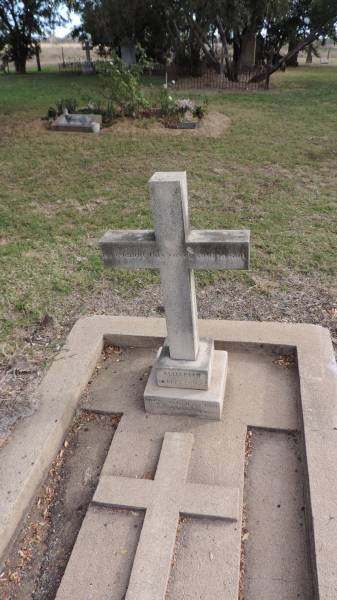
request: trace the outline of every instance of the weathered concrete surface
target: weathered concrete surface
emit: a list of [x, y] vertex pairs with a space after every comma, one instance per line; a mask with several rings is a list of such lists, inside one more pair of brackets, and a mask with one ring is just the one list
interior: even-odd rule
[[[186, 481], [194, 439], [191, 433], [166, 432], [154, 480], [103, 475], [93, 498], [93, 503], [118, 508], [125, 508], [131, 510], [146, 510], [145, 517], [126, 594], [126, 600], [157, 600], [165, 597], [180, 514], [196, 517], [223, 519], [236, 522], [239, 518], [239, 489], [188, 483]], [[62, 589], [59, 594], [62, 598]], [[111, 453], [115, 455], [113, 448]]]
[[[243, 470], [245, 435], [246, 430], [245, 419], [254, 417], [256, 424], [271, 429], [280, 427], [291, 430], [299, 428], [296, 408], [300, 400], [296, 365], [289, 360], [289, 367], [285, 367], [277, 354], [264, 349], [232, 351], [230, 355], [228, 382], [230, 391], [226, 390], [224, 423], [206, 423], [194, 418], [144, 415], [142, 403], [142, 390], [139, 386], [133, 399], [128, 390], [128, 381], [133, 390], [138, 379], [144, 386], [149, 364], [153, 358], [153, 350], [136, 348], [115, 356], [109, 364], [104, 360], [99, 376], [90, 386], [89, 400], [84, 406], [100, 410], [104, 407], [112, 412], [119, 412], [124, 409], [124, 414], [102, 471], [102, 479], [106, 481], [112, 477], [125, 478], [125, 484], [131, 477], [139, 489], [144, 484], [149, 496], [160, 454], [163, 434], [173, 428], [180, 431], [192, 431], [197, 443], [192, 455], [188, 481], [206, 484], [213, 483], [229, 485], [229, 481], [237, 481], [243, 487]], [[237, 597], [238, 567], [240, 552], [240, 531], [229, 523], [217, 523], [210, 519], [182, 519], [178, 528], [175, 556], [168, 586], [167, 600], [203, 598], [209, 600]], [[79, 562], [80, 549], [75, 548], [75, 555], [70, 562], [69, 590], [66, 573], [60, 593], [67, 599], [74, 593], [70, 579], [74, 577], [84, 582], [80, 590], [81, 598], [86, 598], [85, 590], [90, 579], [96, 575], [90, 570], [84, 573]], [[119, 387], [118, 394], [109, 392], [122, 379], [118, 371], [121, 366], [123, 373], [124, 387]], [[125, 371], [125, 364], [137, 365], [128, 376]], [[280, 567], [278, 575], [286, 578], [287, 574]], [[132, 546], [127, 552], [134, 555], [136, 548]], [[116, 589], [112, 596], [120, 600]], [[101, 580], [105, 581], [106, 576], [103, 572]], [[112, 579], [115, 570], [112, 564]], [[110, 397], [110, 407], [106, 398]]]
[[[336, 368], [328, 331], [316, 326], [269, 323], [199, 321], [200, 335], [215, 337], [216, 348], [230, 351], [230, 367], [226, 398], [235, 388], [235, 380], [242, 385], [241, 392], [254, 394], [252, 383], [261, 391], [256, 396], [257, 411], [250, 410], [249, 424], [276, 427], [282, 420], [282, 428], [293, 429], [297, 416], [287, 412], [284, 403], [292, 403], [289, 399], [278, 402], [279, 397], [286, 398], [282, 387], [271, 377], [246, 365], [234, 375], [232, 355], [234, 350], [240, 352], [261, 349], [293, 349], [297, 354], [300, 393], [298, 399], [300, 422], [305, 438], [306, 470], [310, 479], [306, 488], [309, 526], [317, 595], [322, 600], [336, 600], [337, 565], [333, 558], [336, 552], [337, 522], [335, 495], [337, 475], [334, 462], [336, 442]], [[2, 527], [0, 538], [3, 548], [32, 496], [45, 470], [34, 467], [26, 479], [31, 484], [21, 491], [20, 480], [14, 467], [24, 454], [20, 455], [21, 441], [31, 447], [31, 453], [24, 465], [29, 471], [32, 453], [47, 462], [49, 457], [41, 455], [51, 428], [58, 433], [52, 440], [56, 452], [62, 434], [49, 415], [59, 410], [63, 414], [62, 429], [76, 403], [79, 390], [88, 380], [102, 347], [103, 342], [136, 346], [159, 346], [166, 336], [165, 323], [160, 319], [115, 318], [102, 316], [82, 319], [75, 325], [60, 361], [56, 360], [52, 368], [52, 388], [44, 382], [42, 389], [41, 412], [21, 424], [15, 431], [12, 444], [1, 450], [1, 466], [8, 462], [1, 481], [5, 483], [0, 490]], [[233, 423], [233, 405], [224, 401], [224, 423], [210, 423], [193, 418], [145, 415], [141, 395], [137, 395], [138, 385], [134, 378], [136, 396], [128, 392], [129, 401], [124, 403], [122, 393], [110, 394], [111, 411], [124, 412], [115, 440], [123, 433], [136, 439], [142, 434], [148, 436], [148, 453], [133, 460], [139, 478], [147, 467], [155, 469], [162, 436], [169, 430], [192, 432], [196, 440], [188, 480], [201, 483], [243, 487], [243, 463], [245, 426], [243, 414]], [[174, 564], [168, 588], [169, 598], [208, 598], [236, 597], [238, 562], [237, 553], [232, 551], [239, 548], [240, 532], [235, 532], [229, 522], [224, 532], [222, 523], [195, 523], [181, 525], [183, 541], [178, 533], [177, 555], [181, 558]], [[123, 577], [127, 582], [129, 574], [117, 570], [132, 554], [131, 546], [121, 562], [117, 555], [112, 566], [107, 551], [98, 561], [96, 541], [91, 538], [92, 547], [76, 547], [67, 570], [74, 575], [78, 566], [73, 561], [85, 551], [87, 569], [83, 575], [83, 590], [95, 573], [99, 581], [114, 579], [114, 586]], [[132, 462], [129, 455], [116, 469], [130, 476]], [[44, 389], [46, 398], [53, 396], [53, 411], [44, 410]], [[144, 375], [152, 362], [138, 356]], [[288, 389], [294, 392], [297, 386], [291, 377], [286, 376]], [[214, 433], [225, 424], [230, 427], [230, 435], [221, 430], [219, 437]], [[219, 455], [235, 457], [233, 461], [218, 461]], [[212, 596], [208, 596], [208, 581], [212, 581]], [[13, 483], [13, 494], [7, 496], [8, 485]], [[112, 511], [101, 509], [102, 513], [116, 516]], [[281, 369], [271, 359], [272, 369]], [[207, 449], [201, 444], [205, 437], [208, 441]], [[109, 571], [103, 571], [109, 561]], [[226, 564], [226, 576], [222, 573]], [[136, 446], [132, 453], [138, 454]]]
[[45, 475], [61, 444], [65, 433], [70, 423], [82, 392], [86, 386], [101, 354], [103, 346], [103, 336], [99, 335], [91, 338], [88, 347], [87, 332], [83, 327], [75, 327], [71, 332], [64, 347], [51, 366], [38, 390], [35, 398], [37, 409], [32, 416], [21, 421], [14, 430], [7, 445], [0, 450], [0, 558], [9, 544], [37, 489]]
[[154, 230], [130, 231], [117, 230], [107, 232], [100, 242], [105, 264], [114, 267], [159, 267], [167, 327], [167, 343], [171, 359], [177, 360], [196, 361], [199, 350], [199, 335], [197, 325], [197, 311], [193, 268], [214, 268], [247, 269], [249, 260], [249, 231], [190, 231], [188, 211], [187, 172], [156, 172], [149, 181], [151, 206], [154, 226]]
[[253, 434], [253, 449], [249, 464], [245, 487], [245, 501], [247, 509], [247, 526], [249, 537], [246, 543], [247, 550], [245, 584], [245, 597], [249, 600], [289, 600], [296, 599], [309, 600], [313, 599], [312, 577], [306, 539], [305, 502], [303, 486], [304, 478], [302, 447], [300, 436], [296, 434], [256, 430]]
[[[299, 429], [299, 423], [297, 406], [300, 402], [300, 394], [298, 376], [296, 367], [284, 368], [277, 361], [278, 355], [257, 348], [253, 350], [257, 360], [252, 360], [252, 352], [247, 349], [231, 350], [229, 357], [229, 369], [224, 402], [226, 418], [233, 420], [235, 415], [244, 423], [246, 418], [251, 426], [295, 431]], [[108, 412], [126, 413], [132, 410], [142, 411], [144, 388], [157, 353], [151, 348], [124, 348], [121, 356], [116, 356], [116, 362], [112, 364], [108, 361], [104, 361], [100, 370], [100, 376], [90, 385], [88, 397], [84, 405], [89, 410], [100, 412]], [[228, 402], [234, 395], [236, 399], [235, 403]], [[129, 369], [132, 362], [133, 368]]]
[[214, 347], [214, 341], [209, 338], [200, 339], [198, 354], [195, 361], [175, 360], [170, 357], [168, 344], [164, 344], [159, 350], [157, 359], [154, 367], [157, 386], [164, 387], [182, 388], [204, 390], [208, 390], [211, 380], [213, 363]]
[[68, 132], [93, 133], [99, 133], [102, 123], [102, 116], [93, 114], [71, 114], [67, 115], [63, 114], [58, 117], [55, 120], [50, 126], [51, 131]]
[[[249, 250], [250, 234], [249, 230], [191, 230], [186, 239], [187, 263], [190, 269], [249, 269]], [[126, 268], [160, 268], [160, 253], [157, 244], [154, 230], [136, 230], [122, 229], [120, 230], [110, 230], [105, 233], [100, 242], [104, 263], [108, 266]]]
[[189, 388], [185, 389], [176, 387], [164, 387], [158, 386], [156, 379], [156, 364], [152, 369], [144, 391], [144, 403], [146, 412], [153, 414], [180, 415], [186, 415], [213, 420], [220, 420], [222, 415], [227, 373], [228, 353], [223, 351], [215, 351], [213, 361], [210, 384], [207, 390], [194, 389]]
[[[62, 582], [56, 598], [67, 598], [67, 600], [121, 600], [125, 595], [143, 522], [144, 513], [133, 511], [115, 511], [92, 506], [87, 513], [78, 536], [67, 570], [67, 578], [66, 585]], [[82, 579], [78, 580], [78, 568], [79, 564], [83, 570]]]
[[[311, 432], [319, 427], [320, 418], [323, 417], [323, 426], [329, 420], [331, 433], [335, 422], [336, 394], [336, 374], [331, 343], [328, 332], [318, 327], [301, 325], [295, 326], [286, 324], [228, 323], [224, 324], [226, 332], [223, 336], [219, 331], [219, 321], [207, 322], [207, 329], [200, 323], [201, 335], [208, 334], [215, 337], [216, 347], [229, 350], [242, 347], [256, 349], [258, 344], [265, 348], [279, 346], [281, 352], [294, 350], [298, 358], [299, 382], [300, 393], [298, 399], [300, 421], [304, 423], [304, 435], [311, 440]], [[241, 372], [242, 391], [244, 395], [250, 389], [253, 394], [251, 382], [255, 383], [261, 391], [261, 395], [257, 394], [257, 412], [251, 411], [248, 420], [251, 425], [268, 427], [268, 420], [273, 426], [292, 430], [298, 427], [298, 418], [292, 410], [287, 414], [286, 404], [282, 401], [271, 404], [268, 400], [268, 384], [272, 382], [271, 396], [275, 395], [279, 391], [282, 399], [287, 395], [283, 393], [283, 387], [266, 374], [255, 374], [251, 379], [252, 369], [247, 370], [247, 363]], [[324, 543], [320, 544], [318, 553], [312, 541], [313, 565], [318, 568], [316, 581], [317, 597], [324, 598], [334, 598], [336, 594], [336, 575], [330, 559], [331, 547], [328, 554], [324, 550]], [[323, 525], [319, 519], [312, 520], [311, 510], [314, 501], [316, 512], [319, 513], [319, 494], [315, 485], [314, 492], [307, 503], [309, 531], [314, 532], [316, 546], [320, 539], [324, 540], [325, 534]], [[332, 469], [329, 473], [330, 486], [324, 485], [326, 493], [324, 502], [329, 504], [329, 498], [333, 499], [332, 490], [335, 474]], [[135, 320], [130, 331], [132, 343], [135, 344]], [[231, 417], [231, 407], [225, 402], [225, 408], [229, 411], [224, 413], [224, 419]], [[232, 379], [229, 375], [227, 393], [232, 393]], [[123, 340], [118, 336], [106, 336], [107, 341]], [[298, 384], [289, 380], [287, 386], [296, 390]], [[315, 465], [308, 460], [307, 468], [309, 475]], [[322, 473], [316, 473], [320, 484], [322, 480]], [[148, 336], [145, 343], [150, 345], [151, 341]], [[272, 369], [279, 369], [274, 363]], [[321, 402], [317, 402], [317, 398], [322, 398]], [[242, 372], [247, 376], [242, 378]], [[311, 490], [308, 484], [307, 491]], [[164, 329], [162, 336], [166, 335]]]

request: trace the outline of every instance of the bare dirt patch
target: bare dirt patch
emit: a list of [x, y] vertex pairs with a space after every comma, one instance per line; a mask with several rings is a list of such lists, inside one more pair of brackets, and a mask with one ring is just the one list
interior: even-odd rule
[[135, 134], [139, 135], [154, 134], [165, 134], [169, 136], [202, 136], [215, 138], [223, 135], [230, 125], [230, 118], [222, 113], [215, 111], [210, 111], [205, 117], [198, 128], [193, 130], [173, 129], [165, 127], [160, 121], [148, 120], [143, 120], [139, 121], [132, 119], [122, 119], [113, 124], [110, 128], [102, 129], [103, 133], [116, 132], [123, 134]]
[[1, 131], [0, 144], [4, 145], [10, 143], [10, 140], [14, 140], [18, 138], [23, 138], [39, 136], [46, 130], [47, 122], [41, 118], [33, 118], [29, 119], [24, 113], [17, 112], [17, 119], [10, 119], [0, 115], [0, 127]]
[[29, 598], [36, 600], [53, 599], [55, 596], [88, 506], [98, 482], [99, 475], [118, 423], [119, 418], [80, 411], [76, 416], [62, 448], [50, 468], [47, 478], [41, 487], [25, 520], [20, 533], [10, 552], [0, 575], [0, 596], [2, 600], [25, 600]]
[[[207, 137], [216, 138], [221, 137], [229, 127], [231, 123], [231, 119], [223, 113], [215, 111], [210, 111], [201, 122], [198, 128], [189, 130], [179, 129], [173, 129], [165, 127], [163, 123], [157, 119], [140, 119], [122, 118], [117, 120], [110, 127], [106, 127], [101, 130], [101, 134], [117, 133], [123, 135], [142, 135], [163, 134], [174, 137], [177, 136]], [[1, 126], [3, 138], [10, 138], [31, 135], [40, 135], [47, 132], [58, 135], [73, 135], [86, 137], [88, 134], [80, 132], [51, 132], [46, 120], [36, 118], [28, 121], [21, 120], [18, 122], [5, 123]]]

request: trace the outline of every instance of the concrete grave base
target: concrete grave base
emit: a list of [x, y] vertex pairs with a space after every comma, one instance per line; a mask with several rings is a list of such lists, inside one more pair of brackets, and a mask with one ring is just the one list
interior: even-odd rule
[[[245, 579], [245, 600], [303, 599], [335, 600], [337, 596], [337, 511], [336, 428], [337, 369], [328, 331], [316, 326], [245, 322], [199, 321], [200, 335], [214, 338], [216, 351], [228, 351], [228, 374], [222, 421], [211, 421], [189, 416], [147, 414], [144, 409], [144, 388], [158, 349], [166, 335], [165, 320], [100, 316], [81, 319], [75, 325], [64, 348], [49, 370], [38, 392], [39, 407], [36, 413], [15, 427], [11, 440], [0, 452], [0, 540], [2, 557], [62, 441], [83, 390], [92, 376], [104, 345], [119, 345], [124, 348], [122, 357], [103, 365], [90, 387], [85, 408], [102, 412], [123, 414], [104, 464], [96, 496], [84, 520], [57, 595], [57, 600], [74, 599], [132, 598], [139, 600], [162, 600], [163, 595], [151, 596], [138, 593], [139, 577], [134, 577], [152, 562], [155, 567], [145, 574], [168, 600], [234, 600], [238, 599], [242, 534], [247, 528], [249, 537], [244, 533], [246, 558]], [[150, 494], [146, 490], [155, 482], [159, 471], [171, 494], [173, 469], [184, 465], [185, 469], [165, 510], [169, 511], [179, 496], [179, 516], [169, 569], [155, 569], [165, 548], [160, 537], [153, 536], [162, 526], [163, 513], [150, 509], [150, 526], [146, 522]], [[187, 457], [181, 465], [179, 457], [170, 465], [171, 451], [163, 455], [166, 433], [178, 434]], [[209, 485], [224, 490], [223, 505], [205, 506], [202, 494]], [[253, 445], [246, 478], [247, 433], [253, 431]], [[118, 480], [123, 500], [108, 495], [118, 489], [112, 483]], [[155, 540], [157, 563], [153, 559], [152, 547], [145, 539]], [[172, 541], [176, 520], [168, 529]], [[195, 493], [184, 496], [183, 486]], [[139, 490], [136, 506], [133, 485]]]
[[58, 116], [52, 124], [51, 122], [50, 128], [52, 131], [67, 132], [94, 133], [99, 133], [102, 125], [102, 116], [95, 114], [71, 114], [67, 115], [61, 114], [63, 115]]
[[167, 343], [159, 349], [157, 359], [154, 366], [156, 383], [162, 387], [182, 388], [202, 390], [206, 390], [210, 387], [212, 372], [214, 348], [214, 341], [210, 339], [201, 339], [198, 354], [196, 360], [177, 360], [171, 358], [169, 348]]
[[163, 387], [158, 385], [157, 380], [157, 360], [151, 371], [144, 393], [145, 411], [152, 414], [163, 414], [172, 415], [176, 414], [194, 416], [207, 419], [216, 420], [220, 420], [222, 414], [226, 381], [228, 356], [227, 352], [221, 351], [214, 351], [214, 354], [211, 367], [211, 376], [208, 389], [186, 389], [175, 387]]

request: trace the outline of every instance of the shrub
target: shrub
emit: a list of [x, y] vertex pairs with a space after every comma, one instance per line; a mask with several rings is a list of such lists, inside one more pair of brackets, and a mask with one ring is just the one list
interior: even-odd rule
[[60, 115], [64, 112], [65, 109], [67, 109], [69, 113], [73, 113], [77, 111], [76, 110], [78, 104], [76, 99], [74, 98], [66, 98], [60, 100], [56, 102], [56, 106], [57, 114]]
[[166, 87], [163, 87], [160, 92], [158, 102], [159, 100], [160, 113], [161, 111], [162, 116], [173, 114], [176, 112], [176, 107], [174, 98], [172, 96]]
[[149, 64], [143, 51], [138, 47], [140, 55], [136, 65], [128, 66], [120, 59], [116, 53], [112, 53], [111, 60], [99, 62], [96, 67], [99, 77], [99, 83], [103, 98], [108, 102], [112, 112], [131, 117], [138, 117], [142, 108], [148, 107], [148, 103], [141, 89], [141, 84], [140, 79], [145, 67]]
[[208, 102], [206, 99], [202, 105], [196, 105], [194, 108], [192, 113], [194, 118], [196, 118], [199, 120], [201, 120], [207, 114], [208, 108]]
[[57, 111], [55, 107], [49, 107], [48, 111], [47, 112], [47, 117], [48, 121], [50, 121], [55, 120], [58, 115]]

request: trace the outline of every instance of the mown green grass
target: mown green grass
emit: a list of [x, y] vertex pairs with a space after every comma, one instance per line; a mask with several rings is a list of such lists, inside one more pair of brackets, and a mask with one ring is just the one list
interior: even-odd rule
[[[337, 68], [317, 66], [297, 69], [275, 75], [270, 92], [236, 92], [208, 93], [210, 108], [230, 116], [231, 125], [221, 138], [193, 137], [187, 133], [176, 137], [148, 132], [128, 135], [111, 130], [100, 135], [58, 134], [47, 131], [40, 120], [51, 104], [62, 97], [76, 96], [83, 102], [96, 92], [96, 78], [74, 77], [52, 73], [0, 76], [0, 307], [1, 341], [12, 340], [26, 327], [57, 307], [65, 313], [75, 294], [81, 299], [94, 292], [105, 279], [123, 295], [158, 279], [158, 274], [150, 271], [115, 271], [103, 269], [96, 240], [109, 228], [151, 228], [147, 181], [155, 170], [186, 170], [188, 174], [191, 220], [195, 228], [250, 228], [252, 233], [252, 270], [274, 280], [286, 282], [288, 275], [295, 272], [323, 280], [328, 287], [335, 279], [337, 268], [336, 166], [337, 86]], [[200, 273], [200, 280], [205, 286], [216, 277], [234, 276], [229, 274]]]

